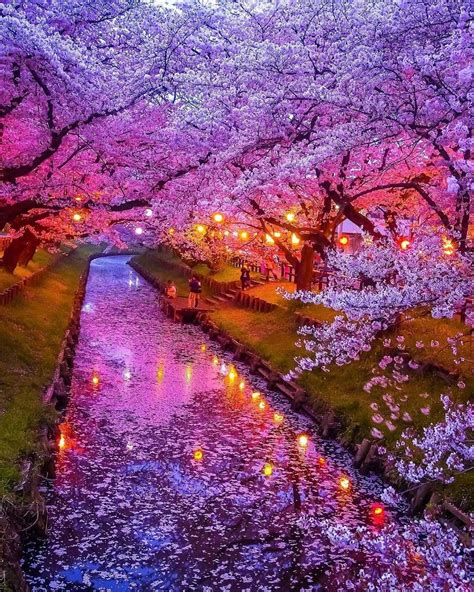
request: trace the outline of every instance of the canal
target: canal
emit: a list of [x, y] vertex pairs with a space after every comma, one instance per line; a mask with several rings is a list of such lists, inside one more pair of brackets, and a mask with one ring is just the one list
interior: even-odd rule
[[354, 589], [340, 585], [367, 561], [347, 545], [334, 544], [336, 532], [374, 533], [398, 527], [404, 508], [381, 504], [382, 484], [374, 477], [363, 477], [351, 468], [351, 458], [336, 443], [319, 440], [309, 420], [291, 411], [287, 402], [227, 355], [197, 327], [173, 323], [159, 311], [157, 292], [127, 265], [128, 257], [118, 256], [93, 260], [83, 307], [70, 404], [61, 425], [56, 479], [43, 487], [49, 509], [49, 528], [47, 538], [29, 542], [25, 550], [24, 568], [32, 591], [68, 590], [265, 591]]

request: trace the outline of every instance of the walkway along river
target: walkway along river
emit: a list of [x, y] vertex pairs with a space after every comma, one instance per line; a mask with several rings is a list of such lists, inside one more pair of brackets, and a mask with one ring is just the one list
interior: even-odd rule
[[340, 527], [366, 526], [375, 535], [383, 529], [398, 528], [403, 507], [387, 507], [379, 504], [383, 487], [375, 477], [363, 477], [352, 470], [350, 458], [336, 443], [318, 440], [309, 421], [291, 411], [286, 401], [247, 374], [245, 367], [235, 364], [196, 327], [173, 323], [159, 311], [157, 293], [127, 265], [128, 257], [116, 256], [93, 260], [82, 315], [81, 333], [76, 357], [71, 400], [62, 424], [56, 479], [44, 487], [50, 514], [49, 535], [43, 540], [30, 542], [26, 548], [24, 568], [33, 591], [67, 590], [82, 591], [98, 590], [235, 591], [343, 590], [355, 567], [371, 570], [370, 560], [334, 544], [334, 532]]

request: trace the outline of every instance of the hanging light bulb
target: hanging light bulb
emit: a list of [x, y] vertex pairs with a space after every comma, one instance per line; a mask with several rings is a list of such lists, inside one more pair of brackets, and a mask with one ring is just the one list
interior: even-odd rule
[[222, 214], [220, 213], [215, 213], [213, 217], [214, 221], [217, 223], [221, 223], [223, 220], [224, 219]]
[[291, 212], [289, 212], [286, 214], [286, 218], [288, 222], [293, 222], [295, 219], [295, 214]]

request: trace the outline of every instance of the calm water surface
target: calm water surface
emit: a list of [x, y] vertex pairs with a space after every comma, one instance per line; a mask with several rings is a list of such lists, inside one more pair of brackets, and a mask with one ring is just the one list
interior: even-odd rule
[[[70, 403], [62, 424], [56, 480], [45, 486], [50, 516], [49, 534], [44, 540], [33, 542], [26, 549], [25, 568], [32, 591], [73, 590], [260, 591], [342, 589], [326, 575], [342, 559], [332, 547], [326, 534], [328, 526], [371, 524], [374, 530], [393, 527], [397, 517], [387, 509], [377, 518], [372, 509], [383, 489], [377, 479], [354, 474], [349, 457], [336, 444], [317, 439], [308, 420], [291, 412], [286, 401], [237, 365], [196, 327], [173, 323], [160, 313], [156, 292], [127, 265], [128, 257], [116, 256], [93, 261], [85, 300]], [[298, 445], [298, 434], [310, 436], [306, 449]], [[342, 478], [348, 477], [349, 489], [341, 488]], [[251, 396], [258, 389], [260, 397]]]

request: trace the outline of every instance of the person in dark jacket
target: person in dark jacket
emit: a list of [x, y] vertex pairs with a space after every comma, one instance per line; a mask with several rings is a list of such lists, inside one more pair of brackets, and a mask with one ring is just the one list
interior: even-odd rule
[[240, 281], [241, 279], [242, 290], [244, 290], [250, 287], [250, 271], [248, 267], [244, 262], [241, 268], [241, 270]]
[[190, 290], [188, 298], [188, 303], [190, 308], [197, 308], [199, 304], [199, 296], [202, 290], [202, 286], [200, 280], [194, 274], [189, 281], [189, 288]]

